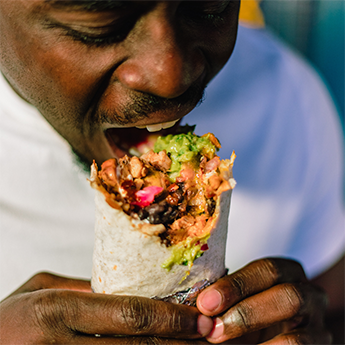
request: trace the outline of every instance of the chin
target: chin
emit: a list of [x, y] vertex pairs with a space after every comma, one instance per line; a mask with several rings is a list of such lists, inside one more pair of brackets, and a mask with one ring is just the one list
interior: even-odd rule
[[91, 166], [89, 161], [82, 155], [72, 148], [73, 160], [73, 162], [78, 169], [82, 171], [88, 175], [90, 174], [90, 168]]

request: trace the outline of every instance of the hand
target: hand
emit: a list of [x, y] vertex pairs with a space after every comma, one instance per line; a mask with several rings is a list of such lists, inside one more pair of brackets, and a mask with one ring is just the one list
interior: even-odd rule
[[246, 343], [249, 335], [251, 336], [250, 343], [261, 343], [266, 345], [301, 344], [331, 344], [331, 337], [324, 327], [324, 315], [326, 307], [326, 295], [321, 289], [308, 282], [302, 268], [297, 262], [289, 260], [272, 258], [255, 261], [240, 270], [221, 279], [206, 289], [198, 296], [197, 307], [204, 315], [215, 316], [215, 326], [211, 334], [206, 338], [209, 342], [218, 343], [231, 339], [236, 339], [235, 344]]
[[[196, 308], [138, 297], [128, 296], [117, 296], [92, 293], [89, 281], [64, 278], [46, 273], [40, 273], [32, 278], [0, 304], [0, 344], [46, 344], [50, 343], [69, 344], [127, 344], [143, 343], [142, 336], [155, 336], [169, 338], [194, 339], [192, 344], [198, 344], [197, 339], [208, 334], [214, 325], [212, 319], [200, 314]], [[163, 339], [162, 344], [187, 344], [189, 341]], [[146, 338], [146, 342], [159, 343], [157, 338]], [[134, 336], [129, 338], [113, 337], [117, 335]]]

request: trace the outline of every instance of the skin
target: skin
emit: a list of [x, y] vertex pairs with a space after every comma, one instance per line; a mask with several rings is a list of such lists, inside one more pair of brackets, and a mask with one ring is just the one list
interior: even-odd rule
[[[332, 335], [325, 329], [323, 320], [327, 299], [325, 293], [306, 279], [302, 267], [294, 261], [272, 258], [255, 261], [240, 270], [221, 279], [198, 295], [197, 307], [203, 314], [215, 317], [215, 325], [206, 317], [201, 316], [196, 308], [162, 302], [139, 297], [115, 296], [91, 293], [89, 281], [61, 277], [47, 273], [40, 273], [32, 278], [2, 302], [0, 317], [1, 324], [0, 333], [1, 344], [48, 344], [54, 342], [66, 344], [140, 344], [144, 343], [161, 344], [204, 344], [208, 343], [247, 344], [330, 344]], [[329, 274], [338, 274], [344, 263], [343, 259], [333, 269], [316, 279], [329, 285]], [[336, 303], [329, 311], [341, 310], [341, 306], [336, 302], [342, 294], [339, 289], [331, 299], [331, 304]], [[112, 335], [126, 335], [127, 337], [116, 338]], [[202, 335], [207, 335], [206, 340], [200, 339]], [[101, 333], [101, 338], [93, 336]]]
[[345, 310], [345, 305], [344, 301], [345, 297], [344, 290], [345, 292], [345, 257], [343, 257], [327, 271], [314, 278], [312, 282], [326, 291], [328, 295], [328, 306], [326, 312], [326, 326], [331, 332], [333, 336], [333, 344], [341, 344], [345, 343], [345, 332], [344, 328], [345, 322], [344, 316]]
[[[130, 127], [176, 120], [187, 114], [199, 101], [202, 90], [228, 59], [235, 43], [237, 22], [238, 2], [231, 4], [217, 22], [200, 18], [205, 7], [211, 13], [218, 13], [225, 7], [224, 3], [210, 6], [192, 4], [192, 10], [179, 1], [167, 2], [134, 2], [128, 7], [99, 11], [88, 11], [80, 7], [52, 5], [52, 1], [36, 0], [18, 0], [1, 3], [1, 70], [18, 94], [38, 109], [49, 122], [90, 165], [94, 159], [99, 163], [114, 156], [122, 156], [123, 152], [111, 150], [105, 136], [104, 130], [109, 127]], [[106, 36], [111, 43], [92, 44], [78, 41], [83, 36], [88, 36], [86, 42]], [[135, 111], [137, 104], [148, 111]], [[152, 97], [157, 104], [153, 106], [148, 105]], [[124, 38], [116, 39], [119, 33], [123, 33]], [[127, 29], [123, 22], [132, 24]], [[195, 17], [190, 15], [191, 10], [196, 13]]]
[[248, 333], [260, 330], [255, 343], [270, 344], [331, 344], [331, 336], [324, 326], [324, 314], [327, 304], [327, 298], [323, 290], [319, 287], [310, 283], [307, 279], [301, 266], [296, 262], [283, 259], [264, 259], [251, 263], [242, 269], [217, 281], [210, 289], [202, 292], [198, 297], [197, 303], [198, 309], [206, 315], [212, 316], [217, 315], [214, 329], [206, 338], [212, 343], [221, 343], [228, 339], [240, 338]]
[[[112, 7], [87, 9], [68, 2], [66, 7], [52, 1], [36, 0], [0, 1], [0, 32], [1, 71], [14, 89], [23, 99], [35, 106], [57, 131], [89, 165], [94, 158], [99, 164], [110, 157], [119, 157], [126, 153], [120, 146], [112, 145], [107, 139], [105, 129], [139, 126], [176, 120], [187, 114], [199, 101], [202, 90], [227, 61], [234, 47], [237, 26], [238, 2], [196, 2], [186, 3], [182, 1], [154, 2], [139, 1], [131, 3], [129, 7], [114, 7], [115, 2], [108, 2]], [[326, 294], [307, 280], [300, 265], [292, 261], [279, 259], [264, 259], [253, 263], [215, 283], [199, 295], [196, 308], [170, 304], [145, 298], [110, 296], [91, 293], [89, 282], [42, 273], [32, 278], [0, 304], [0, 341], [7, 344], [33, 344], [62, 343], [66, 344], [149, 343], [176, 344], [219, 343], [225, 341], [229, 343], [304, 344], [330, 343], [330, 336], [323, 324]], [[319, 283], [328, 279], [326, 274]], [[118, 339], [113, 335], [126, 335]]]
[[[193, 339], [200, 338], [212, 328], [212, 321], [199, 313], [196, 308], [185, 306], [179, 306], [169, 303], [137, 297], [123, 297], [92, 293], [90, 283], [91, 282], [56, 276], [48, 273], [40, 273], [31, 279], [1, 303], [1, 344], [48, 344], [56, 342], [60, 344], [111, 344], [123, 344], [124, 338], [113, 339], [112, 335], [134, 335], [139, 337], [132, 342], [127, 338], [128, 343], [139, 343], [143, 336], [153, 335], [166, 337], [167, 344], [184, 343], [176, 340], [168, 341], [168, 337]], [[205, 330], [201, 319], [206, 319]], [[101, 333], [102, 338], [94, 336]]]

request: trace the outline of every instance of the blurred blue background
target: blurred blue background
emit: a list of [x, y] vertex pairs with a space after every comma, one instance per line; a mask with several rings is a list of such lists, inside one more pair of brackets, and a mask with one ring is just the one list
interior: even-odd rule
[[345, 49], [344, 44], [345, 26], [344, 22], [345, 14], [345, 0], [262, 0], [261, 7], [264, 13], [267, 26], [270, 28], [309, 60], [312, 64], [320, 73], [334, 98], [339, 110], [340, 118], [344, 130], [345, 98], [344, 77], [345, 73], [344, 68], [345, 63], [344, 52]]

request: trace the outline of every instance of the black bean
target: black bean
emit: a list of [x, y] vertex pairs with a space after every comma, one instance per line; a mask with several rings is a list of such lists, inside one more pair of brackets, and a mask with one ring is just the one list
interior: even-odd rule
[[165, 199], [168, 195], [168, 193], [165, 189], [164, 191], [157, 195], [154, 200], [155, 203], [159, 203], [165, 200]]
[[161, 222], [161, 217], [159, 215], [155, 214], [156, 215], [150, 214], [148, 218], [149, 222], [152, 224], [160, 224]]
[[174, 194], [177, 196], [178, 200], [178, 202], [182, 202], [184, 197], [183, 192], [181, 189], [178, 189]]
[[211, 199], [207, 199], [206, 202], [207, 208], [207, 212], [208, 212], [210, 216], [212, 216], [215, 210], [216, 204], [215, 200], [212, 197]]
[[172, 210], [173, 211], [172, 207], [168, 206], [168, 207], [163, 214], [163, 216], [165, 216], [171, 214]]
[[162, 218], [162, 223], [166, 224], [167, 223], [171, 223], [175, 220], [177, 213], [175, 209], [174, 211], [172, 207], [170, 207], [163, 213]]
[[164, 212], [166, 208], [165, 205], [157, 204], [152, 204], [148, 206], [144, 209], [148, 212], [149, 215], [153, 215], [162, 213]]
[[143, 208], [138, 211], [138, 216], [140, 220], [142, 220], [148, 217], [148, 213], [145, 208]]

